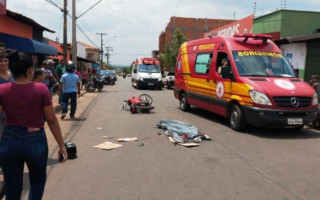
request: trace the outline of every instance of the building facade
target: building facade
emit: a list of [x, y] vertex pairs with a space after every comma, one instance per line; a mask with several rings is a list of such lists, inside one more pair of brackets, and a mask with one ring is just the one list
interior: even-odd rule
[[173, 34], [176, 29], [180, 29], [181, 33], [185, 36], [187, 40], [192, 40], [196, 39], [203, 38], [205, 33], [209, 31], [223, 26], [233, 22], [235, 20], [221, 19], [217, 19], [195, 18], [190, 18], [178, 17], [172, 16], [174, 17], [171, 17], [169, 22], [166, 27], [164, 32], [161, 33], [159, 37], [159, 54], [164, 53], [164, 49], [165, 45], [172, 45], [173, 41]]
[[34, 61], [35, 66], [40, 66], [42, 62], [47, 56], [52, 55], [58, 55], [57, 48], [49, 44], [43, 37], [43, 32], [46, 31], [54, 33], [54, 31], [42, 26], [33, 20], [20, 14], [13, 12], [7, 9], [5, 14], [0, 15], [0, 41], [6, 44], [7, 48], [14, 49], [25, 52], [31, 54]]
[[298, 72], [299, 77], [307, 81], [311, 80], [311, 75], [316, 74], [320, 75], [320, 19], [320, 12], [315, 12], [291, 10], [280, 10], [255, 18], [252, 33], [262, 33], [272, 35], [274, 40], [280, 47], [284, 54], [292, 65], [294, 69]]

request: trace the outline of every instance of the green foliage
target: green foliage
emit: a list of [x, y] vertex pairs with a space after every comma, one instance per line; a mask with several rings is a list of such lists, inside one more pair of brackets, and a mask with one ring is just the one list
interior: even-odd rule
[[131, 73], [131, 68], [125, 67], [123, 69], [122, 67], [122, 72], [125, 72], [127, 74]]
[[107, 68], [111, 70], [114, 70], [115, 68], [113, 66], [109, 65]]
[[185, 37], [181, 32], [180, 29], [175, 29], [174, 33], [173, 34], [173, 41], [171, 46], [168, 44], [165, 46], [163, 54], [160, 54], [160, 60], [162, 60], [164, 64], [164, 68], [165, 68], [169, 71], [174, 71], [175, 66], [177, 58], [181, 44], [182, 44], [187, 41]]

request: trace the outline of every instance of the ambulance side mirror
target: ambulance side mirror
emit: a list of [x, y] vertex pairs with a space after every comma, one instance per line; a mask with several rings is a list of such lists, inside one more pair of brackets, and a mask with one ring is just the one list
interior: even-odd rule
[[137, 73], [137, 69], [133, 69], [135, 70], [132, 72]]
[[233, 81], [235, 81], [235, 78], [232, 70], [230, 66], [226, 67], [222, 67], [221, 70], [221, 75], [223, 79], [229, 79]]

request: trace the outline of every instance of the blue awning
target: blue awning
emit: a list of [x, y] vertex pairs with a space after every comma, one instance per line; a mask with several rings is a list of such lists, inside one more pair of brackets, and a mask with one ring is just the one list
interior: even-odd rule
[[50, 55], [58, 55], [58, 53], [57, 49], [53, 46], [49, 45], [45, 43], [34, 40], [32, 40], [25, 38], [8, 34], [2, 33], [0, 33], [0, 41], [4, 43], [9, 49], [16, 49], [16, 50], [25, 52], [30, 53], [34, 53]]

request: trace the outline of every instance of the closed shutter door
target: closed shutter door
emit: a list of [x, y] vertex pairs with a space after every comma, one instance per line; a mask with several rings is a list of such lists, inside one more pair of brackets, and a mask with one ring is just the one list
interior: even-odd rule
[[311, 46], [307, 48], [306, 68], [305, 73], [305, 79], [308, 83], [310, 80], [312, 75], [319, 75], [320, 77], [320, 46]]

